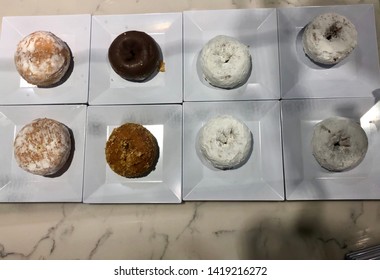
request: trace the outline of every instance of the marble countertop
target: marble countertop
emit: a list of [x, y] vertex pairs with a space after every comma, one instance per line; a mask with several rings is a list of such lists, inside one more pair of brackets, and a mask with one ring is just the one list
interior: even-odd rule
[[[92, 205], [64, 203], [28, 204], [0, 204], [0, 259], [342, 259], [347, 252], [371, 245], [380, 244], [380, 201], [306, 201], [304, 202], [188, 202], [176, 205]], [[188, 0], [173, 1], [165, 0], [153, 5], [151, 0], [122, 1], [108, 0], [67, 0], [63, 1], [33, 0], [0, 0], [0, 16], [71, 14], [87, 13], [96, 14], [174, 12], [186, 10], [293, 6], [308, 5], [375, 3], [377, 30], [379, 35], [379, 2], [366, 0], [328, 1], [276, 0], [272, 1], [256, 0], [222, 0], [218, 1]]]

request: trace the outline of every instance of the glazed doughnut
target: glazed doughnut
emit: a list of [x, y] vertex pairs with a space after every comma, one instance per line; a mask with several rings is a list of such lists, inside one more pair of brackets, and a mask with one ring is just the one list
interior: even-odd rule
[[147, 176], [150, 172], [154, 170], [159, 157], [159, 147], [156, 138], [151, 133], [151, 132], [139, 124], [131, 123], [126, 123], [121, 126], [113, 130], [107, 141], [105, 150], [106, 160], [111, 169], [116, 173], [121, 176], [129, 178], [134, 178]]
[[14, 141], [14, 156], [17, 163], [22, 169], [30, 173], [43, 176], [55, 174], [57, 172], [62, 168], [68, 159], [71, 151], [71, 140], [69, 131], [67, 127], [61, 123], [55, 120], [46, 118], [37, 119], [26, 125], [18, 132]]
[[329, 65], [335, 64], [341, 61], [351, 53], [357, 45], [357, 32], [353, 23], [343, 16], [335, 13], [326, 13], [318, 16], [311, 22], [307, 26], [303, 34], [303, 45], [304, 51], [310, 59], [318, 63]]
[[320, 122], [314, 127], [314, 131], [312, 139], [312, 144], [313, 154], [318, 163], [324, 168], [330, 171], [344, 171], [352, 168], [358, 165], [365, 157], [368, 147], [368, 140], [365, 132], [361, 127], [361, 126], [352, 120], [340, 117], [331, 117]]
[[14, 56], [14, 60], [16, 68], [19, 73], [28, 83], [39, 86], [51, 86], [59, 82], [65, 75], [69, 68], [72, 59], [70, 50], [67, 44], [51, 32], [43, 31], [38, 31], [28, 35], [19, 42]]
[[228, 115], [223, 115], [211, 119], [201, 128], [199, 136], [199, 146], [203, 156], [215, 167], [219, 169], [230, 169], [237, 168], [247, 160], [250, 154], [252, 145], [252, 136], [250, 130], [244, 123], [233, 117]]
[[114, 71], [124, 79], [135, 82], [142, 82], [149, 78], [158, 72], [160, 67], [160, 50], [159, 46], [151, 36], [143, 32], [137, 31], [129, 31], [121, 34], [111, 43], [108, 52], [108, 56], [110, 64]]
[[205, 80], [212, 85], [216, 87], [227, 89], [238, 87], [245, 83], [250, 75], [251, 69], [251, 56], [248, 47], [235, 39], [224, 35], [219, 35], [210, 40], [202, 49], [200, 56], [200, 64]]

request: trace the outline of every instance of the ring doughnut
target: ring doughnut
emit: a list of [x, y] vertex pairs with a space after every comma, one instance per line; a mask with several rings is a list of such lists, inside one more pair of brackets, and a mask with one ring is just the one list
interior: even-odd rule
[[51, 86], [59, 82], [65, 75], [69, 68], [72, 59], [70, 50], [67, 44], [51, 32], [43, 31], [38, 31], [28, 35], [19, 42], [14, 56], [14, 60], [16, 68], [19, 73], [28, 83], [39, 86]]
[[337, 64], [344, 59], [354, 50], [357, 45], [357, 31], [353, 23], [344, 16], [334, 13], [327, 13], [319, 15], [315, 18], [307, 25], [302, 38], [304, 51], [310, 59], [318, 63], [329, 65]]
[[200, 54], [200, 63], [204, 78], [207, 82], [216, 87], [227, 89], [238, 87], [245, 83], [249, 77], [251, 72], [251, 56], [248, 47], [235, 39], [224, 35], [219, 35], [207, 42]]
[[233, 117], [228, 115], [221, 116], [218, 116], [211, 119], [201, 128], [199, 136], [199, 144], [203, 157], [216, 168], [223, 170], [236, 168], [242, 165], [248, 158], [250, 154], [252, 145], [252, 136], [250, 130], [244, 123]]
[[37, 119], [26, 125], [18, 132], [14, 141], [14, 154], [16, 162], [21, 168], [30, 173], [43, 176], [55, 174], [57, 172], [62, 168], [68, 159], [71, 151], [71, 140], [69, 131], [67, 127], [61, 123], [55, 120], [46, 118]]
[[158, 72], [160, 67], [160, 49], [158, 45], [152, 37], [145, 33], [140, 31], [130, 31], [120, 34], [111, 44], [108, 51], [108, 56], [110, 64], [113, 69], [118, 75], [127, 80], [135, 82], [142, 82], [149, 78]]
[[314, 127], [314, 131], [312, 139], [312, 144], [313, 154], [318, 163], [324, 168], [330, 171], [345, 171], [359, 165], [365, 156], [368, 148], [368, 140], [365, 132], [361, 127], [361, 126], [352, 120], [340, 117], [331, 117], [320, 122]]

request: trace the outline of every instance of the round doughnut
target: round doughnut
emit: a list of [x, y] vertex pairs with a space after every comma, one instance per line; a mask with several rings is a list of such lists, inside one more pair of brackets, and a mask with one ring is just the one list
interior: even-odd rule
[[43, 176], [55, 174], [57, 172], [62, 168], [68, 159], [71, 151], [71, 140], [68, 128], [63, 124], [55, 120], [46, 118], [41, 118], [33, 121], [25, 126], [18, 132], [14, 141], [14, 156], [17, 163], [22, 169], [30, 173]]
[[314, 131], [312, 139], [312, 144], [313, 154], [318, 163], [324, 168], [330, 171], [343, 171], [357, 166], [365, 157], [368, 147], [368, 140], [365, 132], [358, 123], [346, 118], [340, 117], [331, 117], [320, 122], [314, 127]]
[[207, 42], [200, 54], [200, 64], [205, 80], [213, 86], [226, 89], [234, 88], [240, 86], [246, 82], [251, 72], [251, 56], [248, 47], [235, 39], [224, 35], [219, 35]]
[[158, 72], [161, 64], [160, 57], [160, 50], [159, 46], [152, 37], [145, 33], [140, 31], [130, 31], [120, 34], [111, 44], [108, 51], [108, 56], [110, 64], [113, 69], [118, 75], [127, 80], [135, 82], [142, 82]]
[[129, 178], [134, 178], [147, 176], [150, 172], [154, 170], [159, 157], [159, 147], [156, 138], [151, 133], [151, 132], [139, 124], [131, 123], [126, 123], [114, 129], [108, 139], [105, 150], [106, 160], [111, 169], [116, 173], [121, 176]]
[[218, 116], [211, 119], [201, 128], [199, 136], [199, 145], [203, 156], [207, 160], [216, 168], [221, 169], [230, 169], [237, 168], [247, 160], [250, 154], [252, 145], [252, 138], [250, 130], [244, 123], [233, 117], [228, 115], [221, 116]]
[[51, 32], [43, 31], [38, 31], [28, 35], [19, 42], [14, 57], [15, 66], [18, 72], [28, 83], [39, 86], [51, 86], [59, 82], [65, 75], [69, 68], [72, 59], [70, 50], [67, 44]]
[[302, 38], [304, 51], [310, 59], [318, 63], [329, 65], [337, 64], [349, 55], [357, 45], [357, 31], [353, 23], [344, 16], [334, 13], [326, 13], [320, 15], [315, 18], [307, 25]]

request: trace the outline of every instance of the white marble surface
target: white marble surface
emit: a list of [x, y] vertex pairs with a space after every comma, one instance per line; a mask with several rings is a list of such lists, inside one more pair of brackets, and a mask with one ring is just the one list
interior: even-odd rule
[[[180, 205], [95, 205], [73, 204], [0, 204], [0, 259], [342, 259], [346, 252], [363, 247], [380, 243], [380, 201], [350, 201], [338, 202], [222, 202], [184, 203]], [[190, 1], [165, 1], [152, 5], [152, 1], [74, 0], [57, 1], [41, 0], [0, 0], [0, 16], [89, 13], [96, 14], [167, 12], [195, 9], [213, 9], [337, 4], [374, 3], [379, 24], [379, 1], [304, 1], [298, 0], [266, 1], [262, 0], [242, 1], [235, 0], [209, 1], [196, 0]]]

